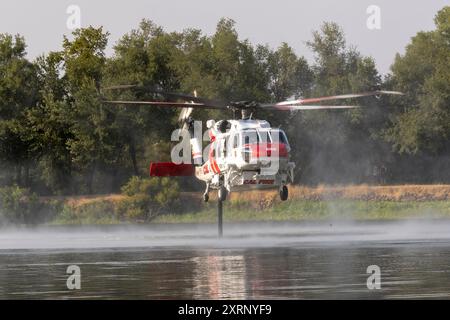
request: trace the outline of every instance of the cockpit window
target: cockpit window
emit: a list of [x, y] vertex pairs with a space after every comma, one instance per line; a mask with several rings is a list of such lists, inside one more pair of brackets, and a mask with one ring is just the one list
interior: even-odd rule
[[271, 139], [270, 132], [267, 130], [258, 130], [258, 143], [268, 143], [272, 142]]
[[288, 145], [289, 145], [287, 138], [284, 132], [284, 131], [277, 129], [279, 130], [271, 130], [272, 142], [276, 142], [281, 143]]
[[289, 145], [287, 138], [283, 130], [278, 129], [268, 130], [262, 130], [248, 129], [244, 130], [240, 133], [240, 139], [243, 145], [247, 144], [264, 143], [281, 143]]
[[241, 140], [243, 145], [249, 144], [253, 144], [261, 142], [258, 134], [256, 130], [250, 129], [252, 130], [243, 130], [241, 133]]

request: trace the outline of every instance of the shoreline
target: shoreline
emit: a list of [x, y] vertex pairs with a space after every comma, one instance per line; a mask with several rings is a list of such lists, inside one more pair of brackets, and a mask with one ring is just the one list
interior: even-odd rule
[[[202, 222], [198, 221], [190, 222], [186, 221], [182, 222], [161, 222], [141, 223], [131, 222], [111, 223], [107, 224], [103, 223], [82, 224], [78, 223], [48, 223], [36, 225], [0, 225], [0, 230], [5, 232], [14, 231], [34, 231], [39, 232], [43, 230], [54, 230], [77, 229], [89, 231], [102, 230], [128, 230], [149, 230], [162, 231], [183, 226], [187, 228], [197, 228], [210, 227], [217, 230], [217, 220], [208, 222]], [[265, 226], [277, 225], [286, 226], [298, 225], [309, 226], [340, 226], [364, 224], [383, 225], [389, 225], [403, 223], [421, 223], [425, 224], [434, 223], [450, 223], [450, 216], [446, 217], [413, 217], [393, 219], [321, 219], [285, 220], [256, 220], [228, 221], [224, 220], [224, 226], [235, 227], [241, 227], [258, 225]]]
[[[330, 186], [321, 185], [316, 187], [296, 186], [290, 185], [289, 190], [289, 200], [282, 202], [276, 190], [233, 192], [224, 203], [224, 222], [306, 221], [357, 221], [372, 220], [386, 221], [412, 219], [450, 219], [450, 185], [402, 185], [376, 186], [364, 185]], [[178, 204], [175, 208], [156, 208], [157, 211], [149, 213], [146, 219], [123, 215], [124, 208], [127, 208], [132, 198], [119, 194], [55, 197], [41, 197], [40, 201], [50, 204], [55, 202], [53, 215], [46, 221], [36, 225], [123, 225], [138, 224], [147, 225], [186, 223], [190, 224], [215, 223], [217, 218], [217, 205], [215, 192], [211, 193], [210, 201], [206, 204], [202, 200], [202, 192], [184, 192], [179, 195]]]
[[[231, 222], [260, 221], [320, 221], [332, 219], [343, 220], [391, 220], [424, 217], [450, 218], [450, 185], [398, 185], [378, 186], [363, 185], [329, 186], [321, 185], [314, 187], [291, 185], [289, 189], [289, 199], [284, 202], [280, 201], [277, 190], [260, 190], [241, 192], [232, 192], [229, 198], [224, 203], [224, 221]], [[185, 206], [193, 206], [193, 210], [188, 208], [185, 212], [173, 214], [169, 213], [160, 214], [150, 221], [142, 222], [147, 224], [192, 223], [213, 223], [217, 220], [216, 205], [216, 194], [212, 191], [209, 203], [203, 203], [200, 193], [187, 192], [180, 194], [180, 201]], [[72, 199], [70, 203], [74, 206], [81, 205], [87, 206], [94, 201], [81, 198], [76, 201]], [[120, 195], [108, 195], [100, 199], [120, 203]]]
[[[438, 201], [427, 201], [421, 202], [405, 201], [401, 202], [387, 201], [341, 200], [328, 201], [296, 200], [289, 201], [261, 210], [256, 210], [248, 208], [243, 208], [243, 205], [229, 204], [224, 206], [224, 221], [233, 222], [251, 222], [259, 221], [263, 222], [272, 221], [346, 221], [358, 221], [422, 219], [450, 219], [450, 200]], [[199, 212], [182, 214], [180, 215], [170, 214], [160, 215], [149, 223], [212, 223], [216, 221], [217, 217], [215, 208], [208, 208]]]

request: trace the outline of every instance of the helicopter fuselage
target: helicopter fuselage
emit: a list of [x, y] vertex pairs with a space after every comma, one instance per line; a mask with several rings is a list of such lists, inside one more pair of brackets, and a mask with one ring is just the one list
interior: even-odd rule
[[290, 145], [283, 130], [271, 127], [268, 121], [262, 120], [223, 120], [216, 122], [209, 120], [207, 124], [209, 131], [210, 142], [207, 159], [203, 164], [195, 167], [195, 176], [199, 179], [206, 182], [207, 188], [218, 189], [224, 187], [229, 192], [250, 189], [280, 188], [293, 181], [293, 171], [295, 164], [290, 161]]

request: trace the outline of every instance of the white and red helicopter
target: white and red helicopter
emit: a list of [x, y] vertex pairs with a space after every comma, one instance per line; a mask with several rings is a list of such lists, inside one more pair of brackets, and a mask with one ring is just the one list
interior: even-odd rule
[[[174, 102], [166, 101], [104, 101], [108, 103], [128, 105], [148, 105], [160, 107], [170, 107], [183, 108], [180, 114], [179, 119], [183, 129], [188, 131], [192, 157], [190, 163], [175, 163], [171, 162], [151, 163], [150, 168], [150, 176], [194, 176], [205, 182], [206, 188], [202, 198], [208, 202], [210, 189], [218, 190], [218, 201], [225, 201], [229, 192], [253, 189], [275, 188], [279, 190], [280, 199], [284, 201], [288, 198], [288, 184], [293, 182], [295, 163], [291, 161], [290, 156], [291, 149], [285, 132], [278, 128], [273, 128], [268, 121], [254, 119], [254, 113], [259, 109], [286, 111], [342, 109], [358, 108], [358, 105], [315, 105], [315, 103], [326, 101], [385, 95], [402, 95], [403, 93], [395, 91], [378, 91], [285, 101], [277, 103], [258, 103], [253, 101], [225, 102], [197, 97], [197, 94], [191, 95], [167, 92], [161, 90], [133, 85], [118, 85], [107, 89], [125, 89], [130, 88], [141, 89], [173, 99], [179, 100]], [[207, 127], [209, 131], [210, 146], [203, 157], [202, 142], [194, 133], [194, 122], [190, 115], [194, 109], [223, 109], [233, 111], [234, 119], [217, 121], [207, 120]], [[241, 114], [241, 119], [236, 119], [237, 113]]]

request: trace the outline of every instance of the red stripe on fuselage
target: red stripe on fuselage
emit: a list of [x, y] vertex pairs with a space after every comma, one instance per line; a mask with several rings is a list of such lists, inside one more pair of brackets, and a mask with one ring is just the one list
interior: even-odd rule
[[246, 144], [243, 146], [250, 149], [252, 153], [252, 157], [256, 159], [262, 157], [270, 157], [274, 155], [275, 155], [280, 158], [283, 158], [288, 157], [288, 153], [286, 144], [282, 143], [259, 143], [255, 144]]
[[215, 156], [214, 158], [215, 143], [212, 143], [210, 146], [209, 155], [209, 159], [212, 171], [216, 174], [220, 173], [220, 170], [216, 161]]

